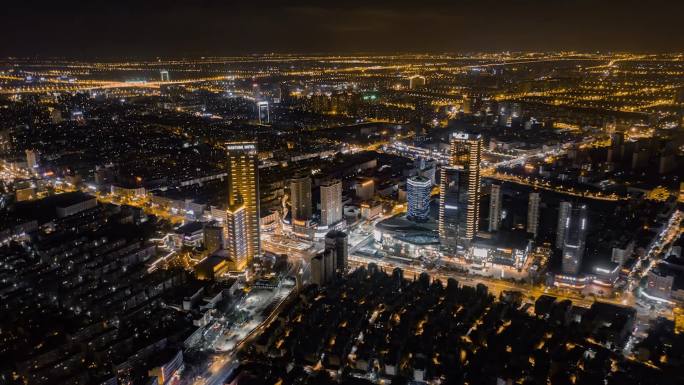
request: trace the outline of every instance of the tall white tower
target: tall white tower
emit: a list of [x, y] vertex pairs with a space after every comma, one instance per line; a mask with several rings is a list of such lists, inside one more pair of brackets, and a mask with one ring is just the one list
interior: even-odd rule
[[340, 180], [329, 180], [322, 183], [321, 186], [321, 225], [330, 226], [341, 221], [343, 216], [342, 197], [342, 184]]

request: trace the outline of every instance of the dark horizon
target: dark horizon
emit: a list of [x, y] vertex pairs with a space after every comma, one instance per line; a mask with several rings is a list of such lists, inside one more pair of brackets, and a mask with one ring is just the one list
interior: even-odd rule
[[0, 20], [0, 31], [6, 38], [0, 50], [3, 57], [136, 58], [217, 56], [259, 53], [318, 53], [323, 54], [353, 52], [382, 53], [415, 52], [421, 53], [527, 51], [603, 51], [652, 53], [684, 51], [684, 36], [681, 32], [680, 17], [684, 10], [684, 3], [677, 0], [634, 1], [548, 0], [478, 1], [468, 0], [458, 1], [428, 0], [420, 2], [378, 0], [365, 2], [352, 0], [340, 5], [305, 1], [287, 3], [277, 0], [264, 0], [255, 4], [228, 4], [218, 1], [152, 0], [141, 3], [129, 0], [113, 2], [68, 0], [64, 1], [27, 0], [6, 5]]
[[[150, 56], [136, 55], [105, 56], [101, 55], [14, 55], [0, 56], [0, 60], [5, 60], [9, 62], [15, 62], [38, 63], [42, 61], [98, 63], [116, 63], [124, 61], [129, 61], [142, 64], [147, 63], [151, 64], [179, 61], [204, 61], [209, 62], [213, 60], [217, 61], [235, 59], [266, 59], [270, 57], [284, 60], [288, 57], [298, 58], [305, 61], [308, 57], [326, 60], [331, 60], [337, 57], [341, 59], [347, 59], [355, 57], [366, 57], [370, 59], [384, 57], [408, 58], [422, 56], [432, 57], [443, 56], [451, 56], [455, 59], [476, 61], [481, 60], [478, 55], [511, 55], [511, 60], [515, 61], [521, 59], [515, 55], [535, 54], [542, 55], [568, 54], [593, 56], [598, 55], [625, 55], [661, 57], [683, 55], [684, 51], [663, 51], [657, 52], [635, 51], [620, 51], [598, 50], [593, 51], [559, 50], [549, 50], [545, 51], [525, 50], [516, 51], [508, 50], [494, 50], [486, 51], [436, 52], [300, 52], [243, 52], [229, 53], [222, 55], [214, 55], [198, 53], [194, 54], [157, 55]], [[578, 56], [573, 59], [580, 61], [584, 59]], [[177, 63], [180, 65], [188, 63]], [[499, 56], [500, 60], [504, 56]]]

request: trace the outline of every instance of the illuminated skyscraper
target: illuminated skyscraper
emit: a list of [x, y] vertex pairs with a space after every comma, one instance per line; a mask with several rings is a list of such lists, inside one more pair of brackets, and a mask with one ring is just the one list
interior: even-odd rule
[[489, 211], [489, 231], [491, 232], [499, 230], [501, 219], [502, 206], [501, 205], [502, 198], [501, 185], [499, 184], [492, 184], [491, 189]]
[[292, 220], [303, 221], [311, 220], [312, 209], [311, 178], [307, 175], [303, 176], [297, 176], [292, 179], [290, 183], [290, 192], [292, 212]]
[[463, 113], [469, 114], [472, 113], [474, 102], [474, 100], [470, 97], [468, 95], [464, 95], [463, 98], [462, 105], [462, 109]]
[[261, 88], [258, 83], [253, 83], [252, 86], [252, 96], [254, 99], [255, 100], [260, 100], [262, 96]]
[[587, 210], [586, 205], [580, 205], [577, 207], [572, 207], [565, 226], [565, 238], [563, 248], [562, 270], [564, 274], [570, 274], [575, 275], [579, 273], [582, 259], [584, 253], [587, 230]]
[[419, 87], [424, 86], [426, 83], [426, 79], [424, 76], [418, 75], [414, 75], [409, 78], [409, 88], [411, 89], [415, 89]]
[[260, 237], [259, 228], [260, 212], [258, 166], [258, 152], [256, 143], [252, 142], [231, 142], [226, 144], [228, 157], [229, 191], [229, 207], [236, 209], [241, 205], [244, 205], [244, 213], [246, 229], [245, 234], [247, 242], [247, 256], [246, 261], [248, 266], [254, 257], [260, 253]]
[[442, 168], [440, 182], [439, 233], [441, 245], [447, 250], [463, 252], [475, 235], [478, 229], [479, 215], [480, 173], [481, 148], [482, 144], [481, 136], [464, 133], [455, 133], [451, 139], [451, 144], [449, 165]]
[[27, 168], [32, 171], [33, 171], [38, 167], [40, 159], [40, 157], [39, 153], [35, 150], [27, 150], [25, 151], [26, 157]]
[[246, 207], [243, 203], [229, 207], [227, 211], [227, 217], [225, 229], [226, 231], [226, 247], [227, 253], [230, 258], [235, 264], [236, 270], [244, 270], [248, 265], [251, 260], [249, 252], [249, 237], [248, 232]]
[[342, 183], [338, 180], [330, 180], [321, 184], [321, 225], [330, 226], [341, 221], [343, 216], [342, 197]]
[[563, 201], [565, 202], [560, 202], [558, 213], [558, 220], [557, 225], [556, 240], [555, 245], [557, 249], [562, 249], [565, 241], [566, 231], [566, 225], [569, 219], [572, 207], [572, 203]]
[[373, 179], [368, 178], [364, 178], [356, 181], [354, 185], [355, 193], [360, 200], [364, 201], [372, 199], [375, 194], [375, 183]]
[[258, 116], [259, 124], [266, 124], [270, 123], [270, 118], [269, 105], [267, 101], [261, 101], [257, 103]]
[[465, 210], [461, 209], [467, 205], [465, 190], [458, 187], [462, 184], [462, 174], [455, 168], [446, 166], [441, 168], [440, 181], [440, 197], [438, 227], [441, 246], [448, 251], [455, 252], [459, 243], [458, 238], [459, 223], [466, 221], [462, 214], [465, 214]]
[[528, 201], [527, 224], [527, 232], [531, 234], [535, 237], [538, 235], [539, 217], [539, 212], [541, 200], [540, 193], [536, 192], [530, 192]]
[[169, 76], [169, 72], [166, 70], [161, 70], [160, 73], [161, 78], [161, 82], [169, 82], [170, 80]]
[[417, 176], [407, 179], [407, 190], [408, 210], [407, 217], [412, 220], [421, 221], [427, 220], [429, 212], [430, 196], [432, 188], [432, 183], [428, 178], [421, 176]]

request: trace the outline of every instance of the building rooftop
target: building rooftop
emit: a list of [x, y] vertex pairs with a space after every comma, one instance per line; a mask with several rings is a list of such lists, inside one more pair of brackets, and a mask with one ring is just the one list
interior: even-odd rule
[[474, 241], [475, 244], [485, 247], [506, 248], [511, 248], [521, 250], [527, 248], [532, 235], [523, 230], [511, 230], [513, 231], [500, 230], [493, 234], [492, 238], [476, 237]]
[[185, 235], [191, 235], [199, 231], [202, 231], [204, 227], [204, 223], [202, 222], [197, 221], [193, 221], [185, 224], [175, 229], [175, 233]]
[[12, 215], [17, 218], [21, 218], [27, 220], [37, 220], [40, 224], [49, 221], [57, 217], [57, 209], [64, 208], [90, 200], [95, 199], [94, 196], [78, 191], [50, 196], [42, 199], [31, 201], [19, 202], [16, 204]]
[[381, 221], [376, 224], [376, 229], [383, 231], [405, 234], [426, 234], [426, 235], [434, 233], [437, 229], [437, 224], [435, 221], [421, 222], [415, 222], [407, 219], [405, 214], [399, 214]]

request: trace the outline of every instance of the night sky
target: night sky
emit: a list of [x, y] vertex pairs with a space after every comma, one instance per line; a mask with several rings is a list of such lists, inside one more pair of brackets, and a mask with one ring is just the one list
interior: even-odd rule
[[232, 1], [202, 0], [68, 0], [3, 0], [0, 15], [0, 56], [53, 56], [105, 58], [130, 57], [172, 57], [274, 52], [288, 53], [453, 52], [517, 50], [602, 50], [651, 52], [684, 51], [684, 0], [396, 0], [280, 1], [276, 0]]

